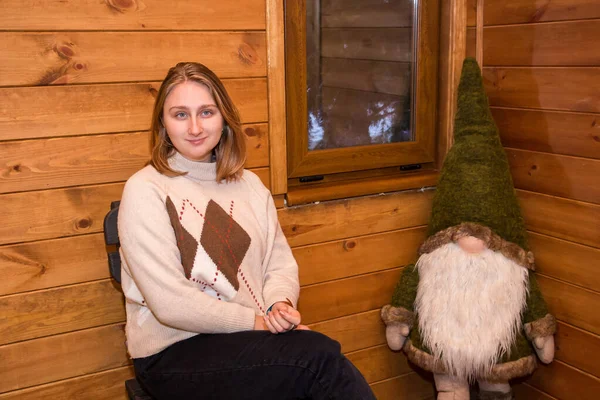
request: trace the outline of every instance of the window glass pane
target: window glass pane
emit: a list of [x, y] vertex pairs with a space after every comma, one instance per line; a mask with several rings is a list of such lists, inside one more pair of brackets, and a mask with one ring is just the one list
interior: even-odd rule
[[308, 149], [312, 150], [409, 141], [413, 140], [414, 125], [413, 121], [414, 51], [415, 35], [413, 27], [415, 0], [307, 0], [307, 65]]

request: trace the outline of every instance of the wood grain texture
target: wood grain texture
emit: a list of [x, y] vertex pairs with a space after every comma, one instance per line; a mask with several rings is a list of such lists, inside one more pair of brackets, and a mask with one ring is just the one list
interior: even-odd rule
[[[541, 22], [591, 19], [600, 17], [600, 10], [595, 0], [562, 0], [542, 1], [520, 0], [512, 0], [508, 2], [494, 1], [486, 1], [485, 5], [484, 22], [485, 25], [502, 25], [507, 24], [530, 23], [532, 24]], [[468, 0], [471, 5], [477, 0]]]
[[5, 214], [0, 228], [0, 244], [5, 244], [55, 238], [87, 233], [101, 232], [104, 217], [109, 210], [111, 201], [120, 200], [123, 187], [122, 183], [104, 185], [77, 187], [73, 188], [0, 195], [0, 208], [12, 211]]
[[174, 4], [160, 0], [109, 0], [105, 1], [87, 0], [3, 0], [3, 11], [0, 17], [0, 26], [2, 30], [163, 30], [265, 30], [265, 9], [264, 0], [245, 0], [242, 8], [235, 2], [226, 1], [218, 2], [207, 0], [179, 0]]
[[433, 381], [433, 377], [426, 373], [425, 378], [419, 374], [413, 372], [382, 381], [372, 384], [371, 387], [375, 395], [378, 400], [433, 400], [435, 397], [435, 393]]
[[[155, 97], [160, 84], [156, 82], [150, 83], [87, 85], [50, 87], [26, 87], [4, 88], [0, 89], [0, 140], [7, 140], [61, 136], [81, 135], [114, 132], [141, 131], [150, 129], [151, 115]], [[268, 120], [267, 93], [267, 83], [265, 78], [255, 79], [230, 79], [223, 82], [240, 113], [243, 123], [264, 122]]]
[[388, 1], [374, 0], [323, 0], [321, 3], [321, 23], [323, 27], [331, 28], [334, 27], [352, 27], [356, 28], [360, 27], [364, 28], [375, 27], [406, 27], [412, 25], [413, 11], [413, 2], [409, 0]]
[[322, 30], [322, 57], [350, 58], [357, 59], [391, 61], [409, 62], [412, 58], [411, 38], [412, 28], [364, 28], [360, 29], [346, 28], [342, 29], [336, 28]]
[[270, 175], [271, 192], [276, 195], [287, 193], [287, 169], [286, 120], [285, 50], [284, 35], [284, 5], [282, 0], [268, 0], [266, 4], [267, 10], [267, 30], [268, 72], [269, 133], [270, 141], [269, 153], [271, 168]]
[[600, 249], [595, 248], [537, 233], [529, 232], [528, 238], [531, 249], [535, 255], [536, 271], [547, 276], [590, 289], [595, 291], [600, 292]]
[[0, 345], [25, 340], [107, 324], [122, 322], [125, 318], [125, 313], [122, 293], [116, 288], [111, 280], [104, 280], [94, 282], [34, 292], [13, 295], [0, 298], [0, 307], [3, 317], [0, 321]]
[[4, 277], [0, 282], [0, 295], [36, 290], [107, 278], [110, 276], [107, 264], [107, 258], [103, 235], [99, 234], [91, 234], [51, 240], [47, 240], [0, 247], [0, 276]]
[[558, 67], [554, 68], [532, 67], [516, 67], [512, 68], [494, 67], [484, 67], [483, 72], [484, 83], [491, 106], [496, 106], [524, 108], [600, 113], [600, 94], [596, 89], [596, 82], [600, 81], [600, 67]]
[[292, 247], [297, 246], [341, 239], [362, 235], [371, 234], [424, 225], [429, 221], [433, 191], [418, 192], [412, 191], [327, 202], [314, 205], [298, 206], [280, 210], [278, 215], [284, 233]]
[[322, 333], [339, 342], [342, 348], [342, 352], [346, 353], [386, 343], [385, 328], [380, 316], [380, 309], [373, 310], [341, 317], [322, 322], [310, 324], [311, 329]]
[[515, 188], [541, 193], [598, 204], [600, 203], [600, 177], [600, 160], [593, 160], [584, 158], [513, 149], [506, 149], [507, 156]]
[[555, 335], [555, 341], [556, 349], [555, 358], [578, 369], [598, 377], [600, 376], [600, 365], [597, 361], [600, 354], [600, 336], [593, 334], [560, 321], [557, 323], [557, 331]]
[[594, 247], [600, 248], [600, 206], [594, 204], [565, 199], [517, 189], [517, 194], [521, 207], [527, 229], [539, 233]]
[[370, 92], [386, 93], [401, 96], [405, 96], [409, 95], [411, 86], [411, 67], [409, 63], [404, 63], [385, 61], [378, 61], [360, 60], [336, 58], [322, 58], [322, 83], [324, 86], [340, 88], [353, 89]]
[[483, 36], [483, 65], [488, 66], [600, 66], [600, 53], [589, 50], [596, 46], [597, 39], [600, 35], [600, 19], [591, 20], [508, 26], [486, 27]]
[[362, 374], [367, 382], [371, 383], [395, 377], [399, 375], [411, 372], [407, 357], [401, 352], [394, 352], [390, 350], [386, 344], [346, 354], [346, 356], [357, 368]]
[[516, 398], [520, 399], [535, 400], [556, 400], [556, 398], [549, 395], [525, 383], [520, 383], [513, 385], [511, 385], [513, 392]]
[[541, 290], [551, 313], [558, 319], [567, 323], [599, 335], [600, 333], [600, 315], [597, 311], [600, 307], [600, 293], [592, 291], [575, 286], [538, 274], [536, 276]]
[[[431, 187], [436, 185], [440, 174], [436, 171], [430, 170], [419, 173], [408, 173], [404, 174], [398, 173], [394, 175], [382, 175], [349, 180], [334, 180], [321, 184], [298, 186], [293, 187], [288, 190], [287, 197], [289, 205], [298, 205], [313, 202], [339, 199], [369, 195], [376, 193], [394, 192], [413, 189]], [[358, 178], [357, 175], [352, 178]]]
[[527, 379], [527, 383], [539, 390], [559, 399], [595, 400], [600, 390], [600, 380], [596, 377], [592, 376], [559, 361], [555, 361], [549, 365], [540, 365], [531, 378]]
[[[143, 167], [150, 157], [149, 146], [149, 135], [147, 131], [133, 133], [17, 141], [0, 142], [0, 193], [33, 190], [121, 181], [127, 180], [131, 175]], [[269, 165], [269, 144], [266, 124], [243, 125], [243, 131], [247, 140], [247, 148], [248, 160], [245, 168], [265, 167]]]
[[27, 86], [59, 84], [148, 81], [162, 81], [171, 67], [183, 60], [201, 62], [215, 72], [220, 78], [263, 77], [267, 75], [266, 38], [264, 32], [69, 32], [47, 33], [12, 32], [2, 34], [4, 46], [0, 50], [0, 56], [3, 60], [0, 70], [0, 86]]
[[314, 285], [302, 287], [298, 309], [302, 315], [304, 325], [379, 308], [389, 303], [394, 288], [399, 280], [401, 268], [380, 272]]
[[476, 26], [477, 4], [477, 0], [466, 0], [466, 7], [467, 13], [466, 26], [470, 27], [474, 27]]
[[446, 155], [453, 142], [453, 134], [454, 118], [456, 110], [456, 95], [463, 62], [468, 53], [466, 25], [468, 13], [467, 2], [463, 0], [449, 0], [441, 3], [440, 31], [439, 40], [439, 79], [437, 115], [438, 124], [436, 167], [441, 168]]
[[125, 366], [131, 363], [125, 348], [124, 324], [116, 324], [33, 340], [0, 347], [0, 356], [3, 361], [0, 365], [0, 373], [3, 378], [0, 383], [0, 392], [19, 389], [110, 369]]
[[416, 260], [418, 248], [425, 238], [426, 226], [416, 228], [371, 235], [350, 238], [343, 240], [293, 248], [293, 253], [299, 265], [299, 276], [301, 285], [308, 285], [396, 267], [410, 264]]
[[600, 159], [600, 116], [596, 114], [561, 112], [556, 112], [540, 110], [515, 109], [492, 107], [491, 112], [499, 129], [502, 142], [505, 147], [559, 154]]
[[84, 398], [88, 400], [128, 400], [124, 384], [125, 380], [131, 379], [134, 375], [133, 367], [127, 366], [87, 375], [72, 378], [48, 384], [33, 387], [26, 389], [13, 391], [8, 393], [0, 394], [0, 400], [37, 400], [42, 399], [65, 400], [70, 400]]
[[474, 28], [469, 28], [467, 29], [466, 46], [467, 46], [466, 51], [466, 56], [475, 58], [476, 56], [476, 29]]

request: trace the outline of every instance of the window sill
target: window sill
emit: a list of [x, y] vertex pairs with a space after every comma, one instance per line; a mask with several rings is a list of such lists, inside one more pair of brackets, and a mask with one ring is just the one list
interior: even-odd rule
[[297, 186], [289, 187], [286, 197], [288, 206], [304, 204], [319, 201], [331, 200], [390, 192], [433, 186], [437, 185], [439, 175], [439, 171], [422, 171], [422, 172], [389, 176], [365, 178], [357, 179], [349, 181], [339, 181], [303, 186]]

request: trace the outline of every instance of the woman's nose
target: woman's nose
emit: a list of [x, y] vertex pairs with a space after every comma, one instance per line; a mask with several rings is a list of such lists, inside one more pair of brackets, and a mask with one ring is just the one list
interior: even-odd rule
[[188, 132], [190, 134], [196, 136], [202, 133], [202, 129], [203, 131], [201, 120], [198, 118], [191, 118], [190, 121], [190, 126]]

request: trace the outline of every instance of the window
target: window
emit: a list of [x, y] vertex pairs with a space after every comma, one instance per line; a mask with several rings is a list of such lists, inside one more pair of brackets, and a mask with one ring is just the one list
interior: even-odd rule
[[433, 168], [435, 159], [438, 37], [438, 1], [428, 0], [285, 0], [285, 17], [288, 173], [290, 190], [307, 182], [329, 182], [370, 177], [395, 176], [414, 169], [425, 170]]

